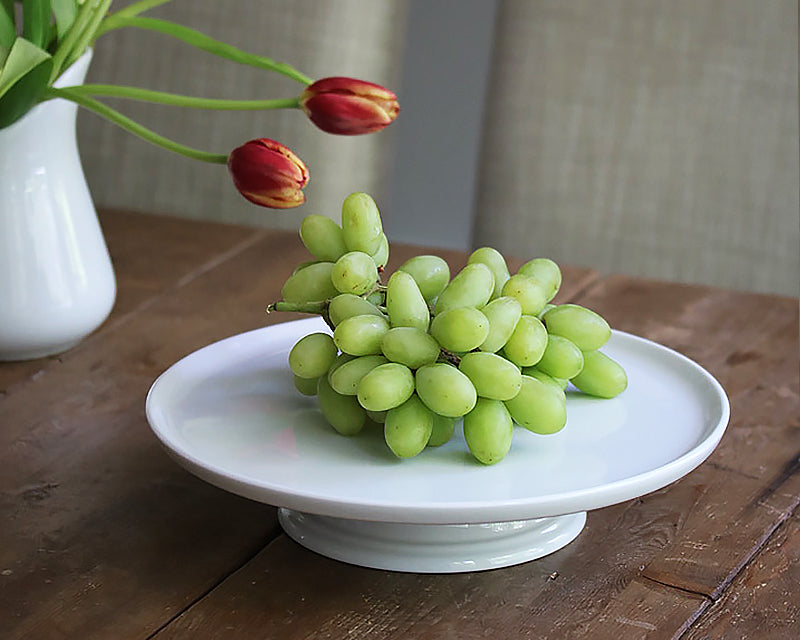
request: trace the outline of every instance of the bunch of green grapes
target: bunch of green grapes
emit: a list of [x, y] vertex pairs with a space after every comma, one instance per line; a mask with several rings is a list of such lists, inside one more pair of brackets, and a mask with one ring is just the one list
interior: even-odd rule
[[377, 205], [368, 194], [357, 192], [344, 199], [340, 224], [322, 215], [310, 215], [301, 222], [300, 237], [315, 260], [301, 264], [283, 285], [281, 299], [268, 309], [320, 313], [333, 333], [314, 333], [301, 338], [290, 351], [289, 360], [296, 388], [305, 395], [316, 395], [321, 413], [339, 434], [354, 435], [371, 422], [382, 424], [387, 445], [397, 457], [408, 458], [451, 440], [457, 420], [462, 418], [464, 438], [474, 458], [485, 464], [498, 463], [509, 451], [515, 424], [541, 435], [561, 431], [567, 420], [565, 391], [569, 383], [582, 392], [602, 398], [613, 398], [628, 386], [624, 368], [600, 350], [612, 333], [608, 323], [597, 313], [575, 304], [551, 304], [563, 278], [557, 263], [547, 258], [533, 258], [512, 275], [502, 254], [488, 246], [472, 252], [466, 266], [451, 278], [449, 265], [437, 255], [419, 255], [407, 261], [383, 283], [381, 276], [390, 252]]

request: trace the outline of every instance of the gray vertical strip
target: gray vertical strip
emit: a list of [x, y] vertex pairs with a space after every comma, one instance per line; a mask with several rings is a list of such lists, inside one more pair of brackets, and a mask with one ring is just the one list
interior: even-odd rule
[[396, 151], [388, 200], [382, 208], [387, 234], [391, 241], [421, 243], [449, 248], [466, 249], [470, 243], [477, 169], [497, 5], [497, 0], [410, 0], [406, 48], [399, 91], [402, 112], [395, 125]]

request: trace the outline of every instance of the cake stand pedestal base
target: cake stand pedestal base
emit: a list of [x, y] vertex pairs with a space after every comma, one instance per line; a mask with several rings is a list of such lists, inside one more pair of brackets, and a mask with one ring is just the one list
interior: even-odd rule
[[565, 515], [497, 523], [437, 525], [375, 522], [316, 515], [281, 508], [278, 515], [281, 526], [290, 537], [303, 546], [322, 555], [359, 566], [412, 573], [454, 573], [486, 570], [519, 564], [545, 556], [567, 545], [577, 537], [585, 525], [586, 512]]

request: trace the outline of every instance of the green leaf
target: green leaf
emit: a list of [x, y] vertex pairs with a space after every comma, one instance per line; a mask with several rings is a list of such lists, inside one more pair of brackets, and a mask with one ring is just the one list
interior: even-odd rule
[[77, 0], [51, 0], [52, 9], [54, 14], [57, 32], [57, 37], [59, 41], [62, 39], [72, 25], [78, 12], [78, 5]]
[[27, 74], [39, 66], [51, 61], [51, 54], [22, 37], [18, 37], [13, 44], [0, 70], [0, 97], [4, 95], [11, 87]]
[[14, 0], [0, 0], [0, 47], [10, 48], [16, 38], [14, 4]]
[[0, 129], [12, 124], [24, 115], [39, 102], [41, 96], [47, 86], [52, 61], [48, 61], [27, 74], [0, 98]]
[[50, 0], [23, 0], [23, 37], [41, 48], [46, 48], [50, 21]]
[[36, 104], [47, 86], [52, 66], [52, 57], [45, 51], [20, 36], [15, 41], [7, 55], [0, 71], [0, 128], [6, 127], [24, 115], [30, 108]]

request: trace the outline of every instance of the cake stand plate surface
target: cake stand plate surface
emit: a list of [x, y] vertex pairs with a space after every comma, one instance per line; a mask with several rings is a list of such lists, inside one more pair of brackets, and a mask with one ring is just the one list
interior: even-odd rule
[[681, 354], [642, 338], [616, 331], [602, 350], [625, 366], [629, 381], [628, 389], [615, 399], [599, 399], [568, 391], [566, 427], [557, 434], [541, 436], [516, 426], [510, 453], [497, 465], [485, 466], [471, 458], [459, 426], [451, 442], [407, 460], [396, 459], [385, 444], [380, 425], [370, 425], [358, 436], [342, 437], [325, 422], [313, 399], [296, 392], [286, 358], [295, 342], [308, 333], [330, 331], [320, 318], [312, 318], [275, 325], [237, 335], [205, 347], [176, 362], [153, 383], [146, 401], [147, 418], [155, 434], [177, 462], [202, 479], [231, 492], [279, 507], [279, 520], [285, 532], [302, 545], [321, 554], [361, 566], [425, 573], [474, 571], [512, 565], [547, 555], [576, 539], [584, 525], [587, 511], [622, 502], [664, 487], [693, 470], [711, 454], [721, 438], [729, 420], [729, 404], [723, 388], [707, 371]]

